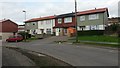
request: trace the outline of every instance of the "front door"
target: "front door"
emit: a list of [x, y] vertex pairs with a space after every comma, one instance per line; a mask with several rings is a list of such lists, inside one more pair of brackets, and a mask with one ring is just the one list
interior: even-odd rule
[[57, 28], [55, 29], [56, 35], [57, 36], [59, 36], [60, 30], [61, 29]]
[[65, 28], [64, 31], [64, 35], [67, 35], [67, 28]]

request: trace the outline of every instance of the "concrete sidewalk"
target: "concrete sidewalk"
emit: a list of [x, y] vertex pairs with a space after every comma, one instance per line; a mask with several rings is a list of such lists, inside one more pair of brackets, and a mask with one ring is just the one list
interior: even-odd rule
[[2, 66], [35, 66], [35, 63], [31, 60], [25, 56], [18, 52], [14, 50], [8, 48], [2, 47]]

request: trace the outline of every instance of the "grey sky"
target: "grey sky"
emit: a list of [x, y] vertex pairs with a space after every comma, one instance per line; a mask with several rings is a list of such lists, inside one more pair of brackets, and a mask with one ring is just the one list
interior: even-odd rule
[[[45, 16], [54, 15], [54, 14], [56, 15], [66, 13], [73, 12], [74, 10], [74, 0], [28, 0], [30, 1], [26, 0], [15, 1], [13, 0], [14, 1], [8, 0], [1, 1], [3, 0], [1, 0], [0, 3], [0, 19], [7, 18], [5, 19], [10, 19], [15, 22], [19, 24], [23, 24], [24, 17], [24, 13], [22, 12], [23, 10], [27, 11], [27, 19], [35, 18]], [[120, 0], [85, 0], [87, 1], [83, 0], [85, 1], [81, 0], [77, 0], [77, 7], [78, 11], [82, 11], [96, 8], [102, 8], [107, 7], [109, 10], [110, 17], [117, 17], [118, 15], [118, 1], [120, 1]]]

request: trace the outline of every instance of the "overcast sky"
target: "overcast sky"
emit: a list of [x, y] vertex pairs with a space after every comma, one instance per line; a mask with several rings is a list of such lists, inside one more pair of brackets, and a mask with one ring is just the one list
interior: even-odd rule
[[[27, 19], [35, 18], [40, 17], [52, 15], [55, 15], [67, 13], [74, 12], [74, 0], [24, 0], [16, 1], [12, 0], [14, 1], [10, 0], [1, 0], [0, 3], [0, 19], [10, 19], [15, 22], [19, 24], [23, 24], [24, 18], [24, 13], [21, 11], [25, 10], [27, 14]], [[77, 10], [79, 11], [83, 11], [96, 8], [106, 8], [104, 7], [108, 8], [110, 17], [118, 17], [118, 3], [120, 0], [83, 0], [85, 1], [81, 0], [77, 0]]]

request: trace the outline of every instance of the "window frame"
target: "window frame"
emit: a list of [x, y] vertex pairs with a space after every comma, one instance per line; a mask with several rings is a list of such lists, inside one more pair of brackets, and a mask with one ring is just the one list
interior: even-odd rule
[[[80, 21], [85, 21], [85, 16], [80, 16], [79, 19], [80, 17]], [[84, 17], [84, 19], [81, 19], [81, 17]]]
[[99, 14], [91, 14], [87, 17], [89, 17], [89, 20], [95, 20], [99, 19]]
[[[62, 23], [62, 18], [58, 18], [57, 20], [59, 25], [60, 24]], [[61, 19], [61, 23], [60, 21]]]
[[[71, 23], [72, 21], [72, 17], [65, 17], [64, 19], [64, 23]], [[69, 20], [68, 21], [68, 19], [69, 19]]]

